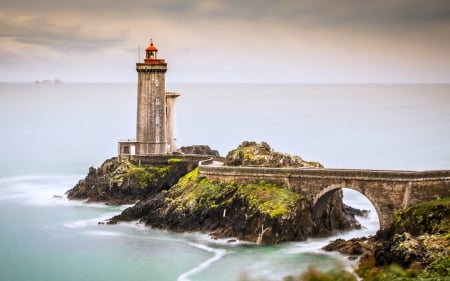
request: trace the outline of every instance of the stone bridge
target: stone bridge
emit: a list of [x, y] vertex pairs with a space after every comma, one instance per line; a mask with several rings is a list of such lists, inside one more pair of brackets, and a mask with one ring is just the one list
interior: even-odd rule
[[380, 223], [380, 229], [384, 229], [393, 221], [395, 211], [426, 201], [450, 196], [450, 170], [418, 171], [363, 170], [351, 169], [327, 169], [305, 168], [277, 168], [255, 167], [233, 167], [214, 165], [215, 162], [207, 160], [200, 163], [199, 168], [199, 175], [213, 181], [234, 182], [238, 184], [258, 183], [262, 180], [268, 183], [284, 186], [293, 191], [306, 195], [309, 205], [312, 209], [313, 219], [319, 219], [323, 213], [327, 201], [333, 193], [342, 188], [347, 188], [355, 190], [367, 197], [376, 209]]

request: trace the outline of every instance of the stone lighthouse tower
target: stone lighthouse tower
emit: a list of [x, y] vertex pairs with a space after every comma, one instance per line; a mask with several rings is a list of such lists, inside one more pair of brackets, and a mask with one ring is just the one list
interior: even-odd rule
[[172, 92], [168, 93], [165, 92], [165, 74], [167, 70], [167, 64], [164, 59], [158, 59], [158, 50], [151, 40], [149, 47], [145, 49], [146, 55], [143, 63], [139, 62], [135, 64], [138, 75], [137, 98], [137, 111], [136, 140], [132, 140], [119, 142], [119, 156], [134, 155], [141, 156], [161, 154], [167, 154], [176, 151], [175, 140], [173, 134], [173, 111], [175, 98], [180, 95]]

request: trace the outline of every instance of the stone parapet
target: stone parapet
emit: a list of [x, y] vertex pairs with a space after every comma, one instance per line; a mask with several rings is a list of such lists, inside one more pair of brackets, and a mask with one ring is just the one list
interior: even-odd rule
[[147, 63], [136, 63], [136, 68], [137, 72], [164, 72], [164, 74], [167, 70], [167, 63], [163, 62], [159, 63], [155, 63], [151, 64]]
[[210, 175], [239, 176], [246, 176], [282, 178], [286, 177], [311, 178], [323, 178], [349, 180], [382, 181], [404, 181], [408, 182], [415, 181], [441, 181], [444, 179], [450, 180], [450, 170], [411, 171], [391, 170], [375, 170], [353, 169], [332, 169], [310, 168], [279, 168], [257, 167], [241, 167], [219, 166], [209, 166], [205, 164], [200, 166], [199, 174], [206, 176]]

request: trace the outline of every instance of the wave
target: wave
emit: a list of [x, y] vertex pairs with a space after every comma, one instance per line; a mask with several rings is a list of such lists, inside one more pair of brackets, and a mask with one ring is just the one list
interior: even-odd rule
[[177, 281], [188, 281], [192, 280], [187, 277], [191, 277], [190, 276], [200, 272], [209, 267], [213, 263], [218, 261], [223, 258], [223, 257], [226, 253], [226, 250], [222, 249], [216, 249], [209, 247], [205, 245], [194, 243], [187, 243], [190, 245], [205, 251], [214, 253], [214, 256], [207, 260], [201, 263], [197, 266], [186, 272], [181, 274], [177, 279]]
[[103, 203], [88, 203], [83, 200], [69, 200], [65, 193], [79, 181], [84, 176], [80, 175], [55, 175], [31, 174], [29, 175], [24, 175], [0, 178], [0, 201], [14, 201], [20, 204], [25, 205], [52, 206], [58, 205], [77, 206], [85, 206], [104, 209], [104, 208], [116, 211], [121, 211], [132, 205], [123, 205], [117, 206], [107, 205]]
[[33, 175], [26, 175], [0, 178], [0, 200], [5, 200], [20, 201], [27, 204], [38, 205], [46, 204], [65, 203], [67, 200], [64, 193], [81, 177], [77, 175]]
[[90, 230], [83, 233], [94, 236], [111, 237], [118, 237], [125, 236], [123, 233], [111, 231], [103, 230]]
[[110, 213], [105, 213], [98, 217], [80, 220], [78, 220], [67, 223], [64, 224], [64, 227], [69, 228], [77, 229], [84, 228], [91, 226], [96, 226], [100, 222], [104, 222], [113, 216], [118, 214], [118, 212], [108, 212]]
[[193, 241], [195, 243], [197, 242], [203, 244], [216, 245], [229, 247], [233, 246], [246, 245], [257, 245], [253, 242], [245, 241], [239, 239], [235, 237], [217, 238], [212, 238], [210, 234], [201, 232], [187, 232], [182, 234], [183, 237], [187, 240]]

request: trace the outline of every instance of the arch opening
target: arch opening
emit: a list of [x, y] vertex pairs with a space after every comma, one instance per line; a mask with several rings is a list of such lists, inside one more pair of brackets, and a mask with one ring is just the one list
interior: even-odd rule
[[[315, 230], [316, 234], [322, 233], [322, 229], [324, 228], [330, 231], [334, 229], [340, 230], [339, 224], [330, 220], [330, 214], [333, 214], [333, 207], [340, 208], [344, 207], [347, 220], [352, 217], [355, 219], [355, 223], [360, 225], [359, 229], [351, 230], [341, 234], [340, 237], [347, 238], [367, 236], [374, 235], [380, 228], [381, 223], [377, 209], [374, 203], [368, 197], [358, 190], [354, 188], [349, 188], [341, 186], [330, 186], [321, 191], [314, 199], [314, 205], [312, 213], [316, 228]], [[367, 210], [367, 216], [364, 216], [364, 213], [359, 214], [357, 210]], [[338, 199], [341, 198], [343, 205], [332, 201]]]

